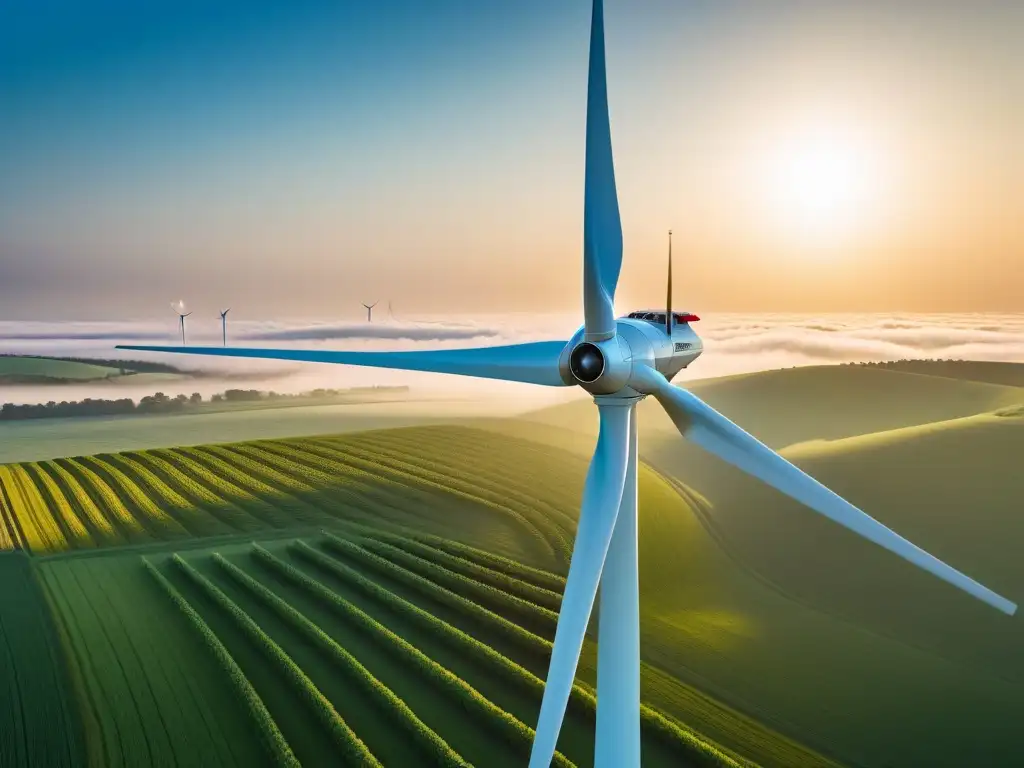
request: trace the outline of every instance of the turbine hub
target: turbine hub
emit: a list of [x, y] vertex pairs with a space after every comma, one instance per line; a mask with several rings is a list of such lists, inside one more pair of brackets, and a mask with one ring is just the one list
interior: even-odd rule
[[569, 364], [570, 371], [581, 384], [590, 384], [594, 382], [601, 376], [605, 369], [605, 358], [599, 347], [590, 342], [585, 342], [576, 346], [570, 353]]
[[584, 332], [582, 328], [566, 346], [560, 358], [559, 365], [562, 380], [569, 385], [577, 385], [594, 395], [610, 395], [622, 391], [629, 381], [632, 364], [632, 354], [628, 344], [622, 338], [617, 336], [601, 341], [589, 341], [584, 339]]

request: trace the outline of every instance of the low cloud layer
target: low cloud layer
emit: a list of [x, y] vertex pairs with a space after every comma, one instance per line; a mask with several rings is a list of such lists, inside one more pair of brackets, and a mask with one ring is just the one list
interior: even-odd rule
[[342, 340], [402, 340], [419, 342], [478, 339], [492, 339], [499, 335], [496, 330], [466, 326], [446, 326], [431, 323], [420, 325], [372, 324], [319, 325], [252, 332], [244, 332], [237, 337], [249, 341], [319, 341]]
[[[955, 358], [994, 361], [1024, 362], [1024, 315], [971, 314], [951, 315], [750, 315], [701, 313], [703, 319], [693, 326], [704, 340], [705, 353], [676, 380], [681, 381], [792, 366], [893, 360], [907, 358]], [[174, 317], [157, 323], [0, 323], [0, 353], [158, 360], [214, 375], [195, 386], [205, 394], [238, 384], [238, 377], [249, 377], [251, 385], [289, 393], [321, 387], [405, 384], [430, 393], [442, 392], [460, 396], [493, 395], [523, 404], [524, 410], [540, 400], [563, 397], [572, 392], [549, 388], [437, 375], [331, 365], [122, 352], [112, 348], [119, 343], [180, 344], [180, 332]], [[579, 325], [578, 316], [519, 314], [477, 318], [460, 316], [399, 322], [389, 318], [375, 323], [228, 321], [229, 344], [330, 349], [386, 350], [481, 346], [570, 337]], [[187, 329], [189, 343], [216, 345], [222, 340], [219, 320], [197, 318]], [[10, 388], [0, 392], [1, 400], [32, 402], [53, 397], [20, 387], [16, 397]], [[103, 396], [102, 392], [79, 393], [77, 384], [61, 397]], [[123, 397], [150, 394], [154, 385], [147, 384], [144, 391], [125, 390]], [[176, 394], [179, 384], [167, 383], [166, 390]]]

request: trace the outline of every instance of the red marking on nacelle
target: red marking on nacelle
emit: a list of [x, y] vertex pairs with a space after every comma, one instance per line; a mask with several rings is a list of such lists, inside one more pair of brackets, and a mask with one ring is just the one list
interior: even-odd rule
[[695, 322], [701, 320], [697, 315], [690, 313], [684, 314], [676, 314], [676, 323]]

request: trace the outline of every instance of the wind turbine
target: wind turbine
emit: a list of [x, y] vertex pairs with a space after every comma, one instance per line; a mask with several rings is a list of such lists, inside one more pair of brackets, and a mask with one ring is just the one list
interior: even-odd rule
[[222, 310], [219, 314], [222, 322], [222, 330], [223, 344], [226, 348], [226, 317], [231, 308]]
[[378, 302], [376, 301], [372, 304], [368, 305], [364, 303], [362, 304], [367, 310], [367, 321], [372, 323], [372, 311], [373, 307], [375, 307]]
[[172, 308], [175, 310], [179, 317], [179, 321], [182, 338], [182, 345], [184, 346], [186, 342], [185, 333], [185, 318], [193, 313], [191, 312], [185, 313], [184, 310], [185, 306], [183, 301], [179, 300], [178, 302], [172, 304]]
[[640, 683], [637, 519], [637, 401], [652, 395], [661, 403], [685, 438], [843, 526], [1007, 614], [1016, 612], [1016, 605], [930, 555], [836, 495], [688, 391], [670, 383], [671, 378], [700, 355], [704, 346], [689, 324], [693, 315], [646, 312], [615, 318], [613, 301], [622, 261], [622, 236], [615, 183], [607, 101], [602, 1], [594, 0], [590, 42], [585, 160], [583, 262], [584, 324], [569, 341], [547, 341], [484, 348], [394, 352], [373, 352], [242, 348], [125, 346], [121, 349], [309, 361], [444, 373], [554, 386], [579, 386], [595, 397], [600, 425], [596, 448], [586, 479], [575, 539], [530, 760], [530, 768], [546, 768], [552, 759], [593, 605], [600, 585], [595, 763], [598, 768], [632, 768], [640, 764]]

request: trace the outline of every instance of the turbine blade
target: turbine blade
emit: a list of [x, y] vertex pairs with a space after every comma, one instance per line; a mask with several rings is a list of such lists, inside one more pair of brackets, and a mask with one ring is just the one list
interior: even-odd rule
[[655, 395], [685, 437], [713, 454], [856, 533], [1006, 614], [1013, 615], [1017, 606], [897, 534], [818, 482], [688, 391], [672, 385], [659, 373], [648, 368], [643, 374], [645, 391]]
[[602, 0], [594, 0], [592, 15], [588, 86], [585, 168], [584, 235], [584, 310], [586, 340], [593, 341], [611, 338], [615, 333], [614, 298], [622, 260], [622, 233], [616, 189], [608, 109]]
[[210, 347], [178, 347], [119, 345], [118, 349], [141, 351], [328, 363], [415, 371], [432, 372], [529, 383], [550, 386], [567, 386], [559, 372], [559, 357], [566, 343], [562, 341], [547, 341], [514, 345], [464, 349], [451, 349], [424, 351], [376, 352]]
[[631, 404], [599, 404], [600, 428], [596, 449], [586, 479], [572, 557], [557, 624], [553, 648], [529, 764], [530, 768], [548, 768], [554, 753], [588, 624], [619, 510], [627, 472]]

